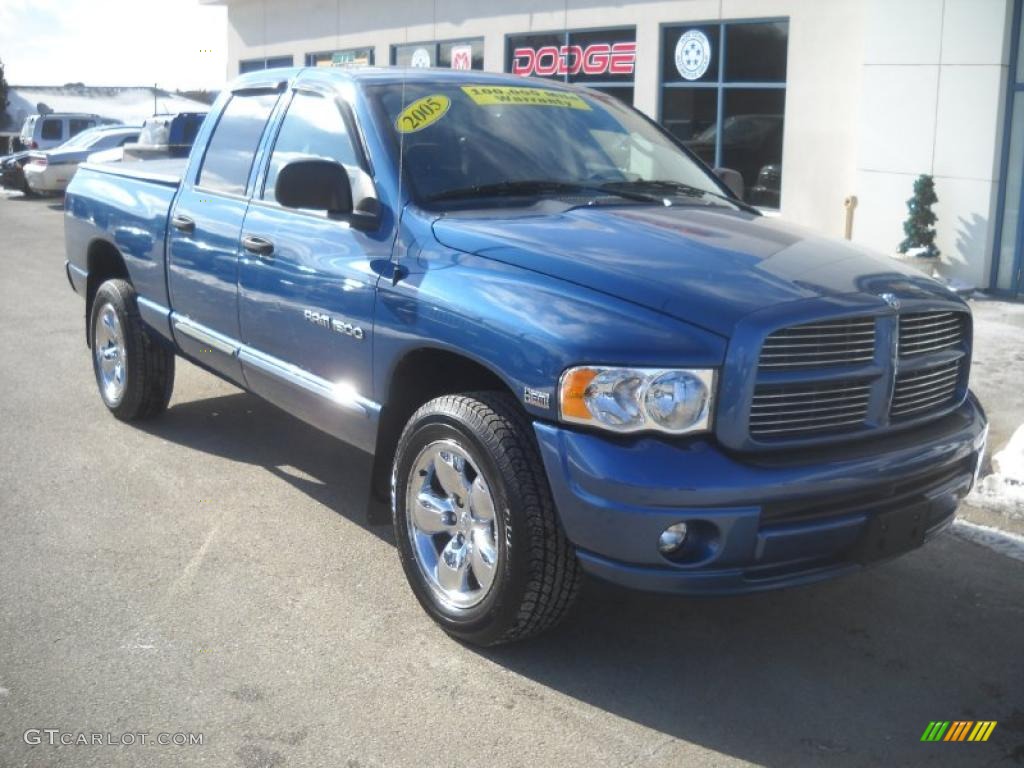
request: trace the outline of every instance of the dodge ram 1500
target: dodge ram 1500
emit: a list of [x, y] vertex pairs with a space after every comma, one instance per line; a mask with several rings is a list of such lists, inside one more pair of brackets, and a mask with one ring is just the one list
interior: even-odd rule
[[100, 396], [114, 416], [125, 421], [155, 417], [168, 407], [178, 355], [375, 456], [371, 482], [380, 499], [390, 499], [398, 550], [411, 588], [424, 608], [446, 631], [471, 643], [494, 644], [537, 634], [566, 613], [585, 573], [641, 590], [712, 595], [803, 584], [850, 572], [911, 550], [948, 525], [976, 477], [987, 433], [985, 415], [968, 387], [973, 325], [967, 304], [941, 285], [891, 260], [790, 226], [745, 204], [697, 157], [644, 115], [595, 90], [481, 72], [299, 69], [249, 73], [224, 90], [202, 126], [189, 158], [81, 168], [66, 197], [67, 276], [85, 302], [85, 330]]

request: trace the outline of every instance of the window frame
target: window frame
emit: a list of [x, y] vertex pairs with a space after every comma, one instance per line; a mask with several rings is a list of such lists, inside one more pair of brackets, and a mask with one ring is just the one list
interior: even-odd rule
[[[471, 45], [480, 42], [482, 56], [485, 52], [485, 44], [486, 40], [484, 36], [473, 36], [469, 37], [458, 37], [443, 39], [430, 40], [419, 42], [412, 42], [394, 43], [389, 45], [389, 66], [397, 66], [397, 49], [408, 47], [433, 47], [431, 68], [441, 69], [439, 62], [441, 45], [462, 43]], [[472, 69], [468, 71], [482, 72], [487, 70], [483, 69], [477, 70]]]
[[[728, 27], [752, 24], [786, 23], [791, 26], [791, 18], [786, 16], [734, 19], [722, 19], [662, 22], [658, 28], [658, 54], [659, 82], [657, 104], [658, 122], [663, 125], [666, 89], [704, 89], [716, 91], [716, 131], [714, 167], [721, 167], [722, 157], [722, 134], [724, 122], [725, 92], [730, 89], [787, 91], [789, 70], [789, 29], [787, 29], [787, 79], [783, 81], [725, 81], [728, 38], [726, 31]], [[717, 27], [719, 31], [718, 70], [714, 79], [703, 82], [666, 82], [664, 78], [663, 65], [666, 54], [665, 45], [665, 32], [667, 28]], [[784, 146], [786, 114], [784, 110], [782, 131]], [[764, 210], [775, 211], [781, 209], [781, 192], [779, 209], [765, 207]]]
[[[56, 118], [44, 116], [39, 129], [40, 139], [47, 141], [61, 141], [65, 140], [65, 125], [67, 125], [67, 120], [64, 118]], [[50, 124], [58, 126], [58, 136], [46, 136], [46, 126]]]
[[[281, 104], [282, 88], [268, 86], [251, 88], [243, 87], [231, 92], [230, 96], [218, 112], [215, 122], [206, 136], [202, 154], [194, 173], [190, 178], [192, 189], [207, 194], [238, 200], [251, 200], [254, 187], [250, 183], [253, 179], [253, 170], [257, 165], [257, 160], [260, 156], [267, 136], [268, 129], [275, 119]], [[277, 98], [269, 113], [255, 148], [253, 160], [249, 167], [242, 194], [218, 189], [201, 184], [202, 172], [206, 164], [213, 138], [220, 126], [229, 105], [234, 98], [253, 96], [276, 94]]]
[[304, 54], [304, 67], [318, 68], [315, 62], [315, 57], [329, 55], [333, 57], [334, 54], [341, 53], [361, 51], [365, 50], [370, 52], [368, 66], [375, 66], [376, 56], [376, 46], [370, 45], [314, 51]]
[[289, 88], [286, 102], [279, 101], [275, 114], [271, 119], [274, 123], [269, 135], [265, 137], [265, 148], [252, 189], [248, 193], [248, 198], [251, 205], [258, 205], [290, 213], [324, 219], [338, 220], [325, 212], [288, 208], [278, 203], [276, 199], [265, 199], [265, 187], [273, 154], [290, 107], [297, 95], [301, 93], [311, 94], [326, 99], [335, 105], [341, 115], [360, 170], [373, 180], [373, 173], [369, 161], [362, 133], [351, 105], [331, 89], [317, 87], [311, 83], [298, 83]]
[[[238, 74], [242, 75], [270, 69], [294, 67], [294, 54], [283, 54], [275, 56], [258, 57], [249, 59], [240, 59], [238, 62]], [[249, 69], [243, 69], [243, 65], [260, 63], [263, 65]], [[287, 60], [287, 64], [276, 64], [272, 67], [268, 65], [271, 62], [282, 62]]]

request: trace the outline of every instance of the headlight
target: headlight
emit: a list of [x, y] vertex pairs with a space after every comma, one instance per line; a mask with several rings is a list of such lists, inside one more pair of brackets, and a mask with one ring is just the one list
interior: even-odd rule
[[675, 369], [615, 368], [595, 366], [582, 366], [569, 369], [562, 375], [559, 390], [560, 415], [563, 420], [624, 433], [648, 430], [677, 434], [705, 431], [709, 429], [714, 396], [714, 371], [709, 369]]

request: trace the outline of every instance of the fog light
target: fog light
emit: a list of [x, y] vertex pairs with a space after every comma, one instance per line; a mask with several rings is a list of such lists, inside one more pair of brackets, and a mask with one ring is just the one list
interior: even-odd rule
[[668, 528], [660, 535], [658, 545], [659, 551], [663, 554], [668, 555], [678, 551], [685, 543], [688, 531], [687, 524], [682, 522], [674, 524]]

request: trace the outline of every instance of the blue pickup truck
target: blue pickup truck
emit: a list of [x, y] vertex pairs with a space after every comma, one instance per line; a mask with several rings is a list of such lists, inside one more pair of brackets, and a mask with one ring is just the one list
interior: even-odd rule
[[301, 69], [254, 72], [235, 81], [217, 100], [188, 158], [81, 168], [66, 199], [67, 276], [85, 302], [85, 329], [101, 399], [115, 417], [127, 421], [155, 417], [168, 407], [178, 355], [376, 457], [371, 482], [379, 499], [390, 499], [398, 550], [412, 590], [429, 615], [455, 637], [484, 646], [528, 637], [550, 626], [568, 611], [585, 573], [635, 589], [716, 596], [811, 583], [903, 554], [946, 527], [976, 477], [988, 430], [984, 413], [968, 387], [973, 325], [967, 304], [934, 281], [846, 242], [825, 239], [761, 215], [653, 121], [605, 94], [575, 87], [478, 72]]

